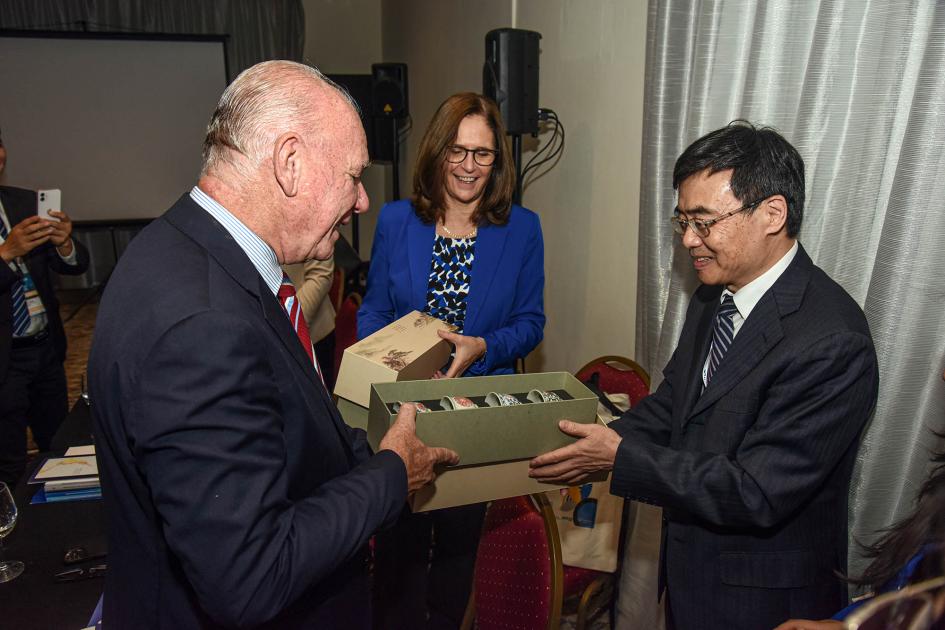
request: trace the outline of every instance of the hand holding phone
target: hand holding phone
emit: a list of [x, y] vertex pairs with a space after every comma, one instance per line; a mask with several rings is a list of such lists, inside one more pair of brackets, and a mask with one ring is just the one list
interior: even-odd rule
[[58, 189], [37, 190], [37, 212], [38, 216], [46, 220], [58, 222], [60, 219], [54, 216], [50, 215], [51, 211], [61, 212], [61, 191]]

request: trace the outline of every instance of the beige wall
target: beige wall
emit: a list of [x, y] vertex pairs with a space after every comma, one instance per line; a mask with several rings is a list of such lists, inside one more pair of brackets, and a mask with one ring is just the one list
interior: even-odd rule
[[[401, 182], [401, 195], [408, 195], [411, 170], [418, 142], [436, 107], [447, 95], [464, 90], [480, 91], [485, 32], [508, 25], [541, 32], [540, 105], [556, 110], [566, 128], [567, 141], [563, 157], [554, 169], [524, 192], [524, 204], [541, 215], [546, 247], [546, 311], [548, 318], [543, 345], [527, 361], [528, 370], [574, 370], [593, 357], [605, 354], [633, 355], [635, 318], [643, 80], [645, 58], [646, 2], [637, 0], [381, 0], [377, 2], [335, 2], [306, 0], [308, 39], [314, 36], [310, 6], [340, 19], [332, 28], [322, 22], [317, 33], [344, 41], [345, 20], [360, 20], [373, 6], [380, 5], [379, 27], [383, 61], [407, 63], [413, 129], [407, 140]], [[362, 32], [354, 44], [346, 43], [352, 49], [365, 43]], [[525, 161], [537, 145], [526, 142]], [[381, 199], [375, 195], [372, 208], [379, 208]], [[365, 20], [374, 30], [375, 18]], [[550, 132], [539, 137], [543, 143]]]
[[[326, 74], [370, 74], [372, 64], [383, 61], [381, 23], [381, 0], [302, 0], [305, 13], [306, 33], [304, 61], [317, 67]], [[366, 190], [371, 201], [369, 213], [360, 217], [360, 253], [363, 260], [369, 257], [377, 213], [389, 190], [385, 175], [390, 166], [374, 165], [365, 172], [363, 179]], [[342, 233], [351, 243], [351, 230], [349, 225], [342, 229]]]

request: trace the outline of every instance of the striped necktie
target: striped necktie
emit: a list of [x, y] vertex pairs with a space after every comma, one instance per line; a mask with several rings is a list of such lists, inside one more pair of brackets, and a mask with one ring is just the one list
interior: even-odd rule
[[[25, 298], [23, 282], [19, 278], [13, 282], [11, 295], [12, 299], [13, 331], [13, 337], [21, 337], [25, 335], [30, 325], [30, 318]], [[9, 233], [5, 225], [4, 221], [0, 218], [0, 236], [4, 241], [8, 238]]]
[[278, 299], [288, 315], [291, 323], [302, 345], [324, 385], [324, 379], [315, 356], [308, 326], [304, 318], [295, 288], [288, 276], [284, 273], [278, 293]]
[[706, 374], [706, 387], [733, 341], [734, 335], [733, 315], [738, 311], [731, 294], [725, 294], [717, 314], [710, 350], [709, 364]]

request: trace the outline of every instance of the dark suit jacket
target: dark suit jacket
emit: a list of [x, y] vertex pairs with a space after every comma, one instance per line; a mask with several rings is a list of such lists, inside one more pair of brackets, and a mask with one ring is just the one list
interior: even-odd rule
[[791, 617], [826, 618], [845, 605], [847, 589], [832, 572], [846, 570], [848, 488], [859, 436], [876, 402], [878, 379], [875, 351], [863, 312], [845, 291], [811, 262], [802, 247], [788, 268], [751, 312], [704, 393], [701, 378], [722, 287], [701, 286], [693, 296], [677, 348], [664, 371], [664, 380], [655, 393], [610, 426], [623, 436], [616, 459], [611, 488], [613, 493], [664, 506], [664, 573], [676, 626], [686, 630], [702, 628], [770, 628]]
[[[76, 255], [76, 265], [65, 264], [51, 243], [47, 243], [36, 248], [25, 257], [25, 262], [46, 310], [49, 331], [60, 360], [65, 359], [66, 339], [59, 313], [59, 304], [52, 285], [50, 270], [67, 275], [79, 275], [85, 272], [89, 263], [89, 253], [77, 240], [73, 239]], [[4, 378], [8, 365], [12, 335], [12, 287], [18, 277], [8, 265], [0, 263], [0, 379]], [[4, 186], [0, 186], [0, 199], [6, 212], [11, 228], [27, 218], [37, 215], [37, 203], [35, 191]]]
[[[513, 204], [506, 226], [486, 225], [478, 229], [463, 334], [483, 337], [488, 345], [485, 359], [472, 363], [466, 374], [472, 376], [514, 373], [514, 361], [532, 351], [542, 339], [545, 317], [543, 309], [544, 261], [542, 231], [537, 213]], [[366, 295], [358, 314], [358, 337], [362, 339], [413, 310], [424, 311], [427, 306], [427, 294], [436, 226], [423, 223], [416, 214], [410, 201], [402, 200], [385, 205], [380, 212], [373, 242]]]
[[373, 531], [395, 519], [406, 500], [406, 473], [402, 460], [389, 450], [371, 456], [364, 433], [345, 426], [276, 298], [231, 236], [186, 195], [131, 242], [110, 279], [100, 306], [90, 361], [90, 395], [108, 524], [109, 552], [104, 618], [117, 628], [186, 628], [269, 624], [276, 628], [315, 627], [362, 627], [370, 611], [363, 553]]

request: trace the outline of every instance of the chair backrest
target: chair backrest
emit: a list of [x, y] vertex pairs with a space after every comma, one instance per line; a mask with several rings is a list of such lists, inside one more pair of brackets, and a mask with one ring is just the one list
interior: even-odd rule
[[347, 296], [337, 311], [335, 321], [334, 373], [335, 375], [339, 374], [341, 360], [345, 349], [357, 341], [357, 313], [361, 304], [361, 296], [353, 292]]
[[945, 577], [936, 577], [902, 589], [877, 596], [850, 614], [843, 622], [844, 630], [927, 630], [933, 626], [936, 614], [935, 600], [945, 586]]
[[[476, 628], [486, 630], [514, 627], [524, 630], [544, 630], [560, 627], [563, 580], [560, 546], [554, 514], [544, 493], [498, 500], [491, 503], [486, 515], [477, 555], [474, 577], [474, 593], [470, 606], [475, 615]], [[468, 613], [465, 625], [472, 625]]]
[[598, 386], [604, 393], [625, 393], [629, 397], [630, 405], [634, 406], [649, 394], [650, 378], [648, 374], [641, 366], [631, 359], [614, 355], [606, 355], [593, 360], [576, 372], [576, 378], [583, 382], [589, 380], [594, 373], [598, 374]]
[[336, 266], [333, 271], [332, 283], [329, 288], [328, 294], [328, 298], [336, 314], [340, 309], [342, 304], [344, 284], [344, 270], [337, 266]]

